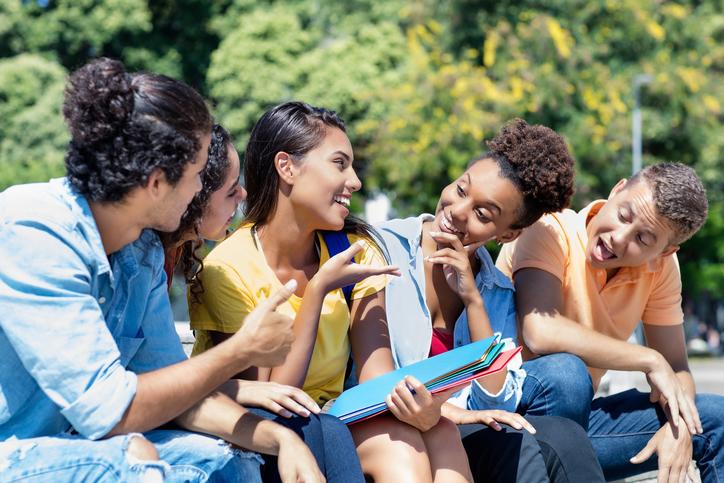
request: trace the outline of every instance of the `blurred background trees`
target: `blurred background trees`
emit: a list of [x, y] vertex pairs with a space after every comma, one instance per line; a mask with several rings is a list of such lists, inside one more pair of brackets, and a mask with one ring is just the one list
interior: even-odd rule
[[644, 164], [677, 159], [695, 167], [707, 184], [712, 210], [706, 227], [679, 253], [688, 295], [720, 299], [724, 288], [724, 214], [722, 166], [724, 91], [724, 13], [721, 1], [573, 0], [500, 2], [491, 0], [354, 0], [343, 2], [331, 0], [8, 0], [0, 6], [0, 188], [63, 174], [63, 154], [67, 136], [60, 113], [65, 75], [92, 57], [103, 55], [121, 58], [131, 70], [152, 70], [184, 79], [209, 98], [218, 119], [230, 129], [241, 152], [255, 119], [269, 106], [287, 99], [300, 99], [337, 110], [346, 119], [367, 196], [381, 191], [389, 196], [397, 216], [433, 210], [441, 187], [485, 148], [483, 143], [513, 116], [550, 126], [565, 135], [577, 160], [577, 190], [574, 209], [606, 194], [615, 181], [631, 173], [631, 139], [632, 79], [639, 74], [650, 74], [654, 80], [642, 90]]

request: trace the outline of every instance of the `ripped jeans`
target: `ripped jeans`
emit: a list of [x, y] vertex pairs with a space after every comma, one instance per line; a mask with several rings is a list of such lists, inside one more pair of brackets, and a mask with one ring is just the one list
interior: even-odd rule
[[257, 454], [239, 450], [214, 437], [178, 430], [154, 430], [142, 435], [154, 445], [160, 457], [160, 461], [144, 461], [126, 453], [129, 443], [137, 434], [122, 435], [103, 440], [93, 441], [78, 435], [62, 435], [19, 440], [14, 438], [0, 443], [0, 482], [28, 481], [37, 482], [72, 482], [76, 481], [156, 483], [162, 481], [177, 482], [235, 481], [261, 483], [259, 467], [262, 461]]

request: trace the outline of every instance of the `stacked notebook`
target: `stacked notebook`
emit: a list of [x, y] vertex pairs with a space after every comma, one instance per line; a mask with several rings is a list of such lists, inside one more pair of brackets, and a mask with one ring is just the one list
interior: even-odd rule
[[422, 382], [431, 393], [437, 393], [465, 385], [474, 379], [503, 370], [513, 357], [519, 352], [520, 348], [502, 352], [503, 345], [494, 336], [446, 352], [399, 369], [370, 380], [344, 392], [339, 396], [329, 412], [347, 424], [358, 422], [375, 416], [388, 410], [384, 399], [404, 377], [410, 375]]

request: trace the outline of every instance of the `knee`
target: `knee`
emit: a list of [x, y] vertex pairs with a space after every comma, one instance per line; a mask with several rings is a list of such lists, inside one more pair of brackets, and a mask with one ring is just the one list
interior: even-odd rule
[[422, 482], [431, 481], [431, 470], [425, 444], [419, 431], [412, 427], [391, 418], [380, 418], [353, 426], [352, 431], [357, 446], [357, 450], [364, 473], [377, 481]]
[[135, 435], [130, 438], [126, 451], [128, 455], [142, 461], [159, 461], [159, 455], [154, 444], [149, 441], [140, 435]]
[[545, 356], [541, 358], [539, 371], [531, 371], [533, 376], [537, 378], [546, 387], [557, 396], [570, 397], [579, 397], [589, 403], [593, 396], [593, 387], [591, 378], [585, 363], [578, 357], [574, 355], [566, 353], [558, 353]]
[[454, 453], [460, 451], [464, 451], [459, 431], [456, 424], [446, 418], [442, 417], [436, 426], [424, 433], [424, 440], [426, 447], [430, 453], [443, 454]]
[[701, 394], [696, 396], [696, 405], [705, 434], [713, 431], [724, 434], [724, 396], [709, 394]]

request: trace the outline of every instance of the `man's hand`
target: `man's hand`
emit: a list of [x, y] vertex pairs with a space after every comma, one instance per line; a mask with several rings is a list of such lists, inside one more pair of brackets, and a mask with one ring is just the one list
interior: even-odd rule
[[240, 352], [246, 352], [249, 356], [249, 360], [253, 365], [261, 367], [274, 367], [280, 365], [284, 362], [294, 340], [293, 331], [293, 319], [275, 312], [276, 308], [287, 300], [295, 292], [297, 284], [296, 280], [290, 280], [284, 287], [275, 293], [269, 298], [261, 303], [246, 317], [240, 330], [226, 342], [238, 346]]
[[658, 459], [658, 483], [675, 483], [684, 482], [687, 474], [692, 481], [696, 481], [693, 468], [690, 464], [692, 457], [692, 437], [684, 426], [677, 428], [673, 426], [671, 422], [666, 422], [654, 435], [640, 452], [630, 459], [631, 463], [639, 464], [647, 460], [656, 452]]
[[412, 376], [406, 376], [404, 380], [399, 382], [385, 400], [387, 405], [392, 414], [399, 420], [408, 424], [423, 432], [427, 431], [439, 423], [441, 415], [441, 407], [458, 388], [453, 389], [432, 395], [421, 382]]
[[289, 418], [296, 414], [307, 418], [311, 413], [318, 414], [320, 409], [313, 399], [302, 390], [298, 388], [273, 382], [234, 380], [230, 382], [236, 383], [234, 398], [236, 402], [246, 407], [259, 407], [284, 417]]
[[293, 433], [289, 430], [290, 435], [279, 439], [278, 466], [279, 474], [283, 483], [323, 483], [326, 481], [319, 468], [314, 457], [308, 447]]
[[691, 434], [702, 433], [702, 428], [697, 409], [692, 398], [688, 396], [681, 383], [665, 358], [656, 352], [655, 361], [646, 374], [647, 380], [651, 388], [650, 401], [660, 403], [674, 427], [685, 429], [679, 425], [680, 415], [684, 420], [686, 427]]

